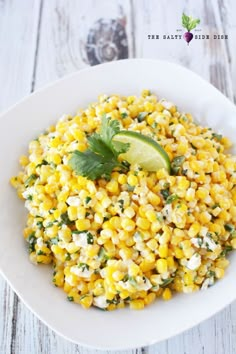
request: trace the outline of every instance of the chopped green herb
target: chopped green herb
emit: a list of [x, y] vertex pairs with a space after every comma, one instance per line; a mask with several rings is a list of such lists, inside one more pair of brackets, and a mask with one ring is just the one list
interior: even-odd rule
[[123, 300], [126, 302], [127, 302], [131, 300], [131, 297], [129, 296]]
[[229, 245], [226, 245], [222, 252], [220, 254], [221, 257], [225, 257], [229, 252], [233, 250], [233, 247]]
[[34, 252], [35, 250], [35, 245], [37, 241], [37, 238], [35, 236], [35, 232], [33, 232], [28, 236], [27, 241], [29, 244], [29, 253]]
[[50, 241], [51, 244], [57, 245], [59, 241], [58, 237], [53, 237], [55, 238], [51, 238]]
[[220, 140], [224, 137], [220, 134], [213, 133], [212, 136], [214, 138], [218, 141], [222, 141]]
[[134, 287], [138, 286], [137, 285], [137, 282], [135, 278], [131, 276], [129, 276], [128, 279], [129, 283]]
[[123, 119], [127, 117], [129, 115], [125, 112], [122, 112], [121, 115], [122, 120]]
[[87, 196], [85, 199], [85, 204], [87, 204], [93, 199], [91, 197]]
[[163, 215], [159, 212], [157, 212], [156, 215], [157, 220], [161, 223], [165, 220], [163, 220]]
[[71, 259], [71, 255], [68, 253], [67, 252], [65, 260], [68, 261], [72, 260]]
[[68, 301], [73, 302], [74, 300], [75, 299], [71, 296], [67, 296]]
[[24, 184], [26, 188], [32, 185], [38, 177], [36, 174], [31, 174], [26, 180]]
[[140, 112], [137, 117], [138, 122], [140, 122], [144, 121], [145, 118], [148, 114], [148, 112]]
[[110, 304], [118, 305], [120, 303], [119, 299], [115, 297], [116, 298], [114, 298], [111, 300], [106, 300], [107, 303]]
[[41, 230], [43, 227], [43, 222], [41, 221], [39, 221], [35, 224], [39, 227], [37, 228]]
[[42, 162], [35, 166], [37, 167], [35, 168], [40, 167], [43, 165], [48, 165], [49, 164], [46, 160], [42, 160]]
[[33, 196], [31, 195], [29, 195], [26, 199], [30, 201], [34, 200], [33, 199]]
[[214, 271], [210, 270], [209, 270], [206, 275], [208, 275], [206, 276], [210, 278], [211, 277], [215, 277], [216, 275], [216, 273]]
[[57, 165], [55, 163], [51, 162], [50, 165], [52, 168], [56, 169]]
[[203, 239], [199, 236], [197, 238], [196, 236], [197, 242], [199, 247], [201, 247], [203, 243]]
[[54, 223], [53, 222], [49, 222], [45, 227], [45, 228], [49, 228], [53, 226]]
[[53, 212], [57, 209], [55, 208], [51, 208], [49, 211], [50, 216], [52, 213], [53, 215]]
[[225, 230], [230, 232], [231, 233], [235, 231], [235, 227], [231, 224], [225, 224], [224, 226]]
[[60, 216], [62, 224], [70, 225], [75, 223], [74, 222], [70, 220], [67, 212], [64, 213], [60, 215], [62, 216]]
[[178, 195], [174, 194], [170, 195], [169, 195], [166, 200], [166, 204], [170, 204], [176, 200], [179, 199]]
[[153, 127], [151, 128], [155, 128], [153, 129], [157, 128], [158, 124], [159, 123], [155, 122], [151, 125]]
[[168, 189], [164, 189], [160, 190], [160, 192], [162, 196], [166, 201], [169, 196], [170, 195], [169, 188]]
[[212, 209], [215, 209], [220, 206], [217, 202], [216, 205], [215, 203], [212, 207]]
[[185, 156], [177, 156], [172, 160], [171, 164], [171, 168], [172, 174], [176, 175], [178, 174], [183, 163], [185, 159]]
[[198, 148], [194, 146], [193, 143], [190, 142], [191, 147], [195, 150]]
[[124, 200], [120, 199], [122, 200], [118, 200], [119, 206], [121, 210], [122, 214], [124, 211]]
[[236, 238], [236, 231], [233, 231], [231, 234], [232, 239], [233, 238]]
[[87, 243], [89, 244], [93, 244], [94, 243], [94, 239], [92, 234], [89, 232], [87, 232]]
[[174, 278], [167, 278], [167, 280], [166, 278], [160, 286], [161, 287], [163, 288], [164, 287], [168, 285], [172, 282]]
[[187, 122], [188, 120], [188, 118], [184, 115], [183, 114], [180, 118], [182, 121]]
[[101, 262], [104, 262], [108, 260], [109, 258], [106, 253], [105, 249], [102, 247], [101, 247], [99, 251], [98, 256], [99, 260], [101, 260]]
[[80, 263], [79, 262], [78, 267], [82, 269], [82, 271], [84, 271], [86, 270], [84, 269], [89, 270], [89, 266], [85, 263]]
[[128, 170], [130, 166], [130, 163], [128, 161], [124, 160], [123, 160], [121, 164], [126, 170]]
[[89, 296], [89, 294], [85, 294], [81, 296], [80, 299], [81, 300], [82, 300], [88, 296]]
[[127, 185], [127, 191], [134, 191], [135, 187], [136, 186], [132, 186], [128, 184]]
[[125, 274], [124, 279], [123, 277], [123, 282], [126, 282], [129, 278], [128, 274]]
[[37, 253], [37, 255], [45, 255], [45, 253], [41, 250], [40, 249]]

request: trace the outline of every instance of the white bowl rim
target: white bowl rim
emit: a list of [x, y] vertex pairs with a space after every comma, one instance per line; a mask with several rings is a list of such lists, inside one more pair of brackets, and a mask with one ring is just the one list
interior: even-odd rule
[[[197, 325], [203, 321], [211, 317], [223, 309], [234, 301], [236, 297], [236, 295], [230, 294], [226, 291], [226, 302], [217, 305], [214, 310], [209, 312], [199, 320], [195, 321], [191, 324], [182, 325], [180, 330], [172, 331], [170, 335], [168, 333], [157, 340], [155, 339], [152, 341], [144, 342], [144, 340], [139, 341], [137, 346], [133, 343], [123, 345], [122, 343], [113, 346], [103, 347], [105, 346], [98, 347], [86, 342], [79, 342], [65, 335], [61, 332], [46, 322], [37, 311], [36, 312], [21, 294], [20, 290], [16, 288], [14, 284], [8, 279], [3, 270], [3, 267], [0, 261], [0, 272], [3, 277], [9, 284], [25, 305], [46, 325], [61, 336], [74, 343], [90, 348], [102, 350], [124, 350], [131, 349], [143, 346], [151, 345], [177, 335]], [[86, 68], [73, 73], [53, 82], [37, 90], [28, 96], [25, 97], [5, 111], [1, 112], [0, 119], [4, 119], [5, 116], [17, 107], [22, 105], [43, 92], [53, 89], [57, 85], [70, 80], [70, 79], [80, 75], [85, 72], [100, 70], [105, 67], [110, 66], [124, 65], [128, 62], [149, 64], [153, 63], [163, 65], [171, 66], [182, 70], [187, 73], [191, 73], [192, 77], [195, 76], [196, 79], [209, 86], [220, 96], [232, 106], [236, 113], [236, 108], [228, 98], [227, 98], [212, 85], [190, 70], [178, 64], [172, 62], [168, 62], [163, 60], [151, 59], [136, 58], [134, 59], [126, 59]]]

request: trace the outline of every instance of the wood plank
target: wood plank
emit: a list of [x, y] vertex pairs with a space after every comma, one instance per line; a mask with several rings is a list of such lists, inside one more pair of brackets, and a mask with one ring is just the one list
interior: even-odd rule
[[[37, 30], [40, 6], [40, 2], [36, 0], [30, 1], [24, 0], [20, 2], [16, 0], [10, 1], [0, 1], [0, 80], [4, 85], [0, 97], [0, 110], [4, 110], [31, 91], [32, 81], [32, 75], [34, 68], [34, 58], [36, 46], [36, 42]], [[17, 353], [18, 349], [15, 344], [16, 330], [18, 319], [18, 298], [3, 279], [0, 277], [0, 352], [5, 354], [12, 353]]]
[[230, 75], [232, 79], [232, 84], [234, 96], [234, 102], [236, 102], [236, 60], [235, 51], [234, 46], [235, 48], [236, 34], [236, 20], [235, 16], [236, 10], [236, 2], [233, 0], [218, 0], [220, 10], [220, 14], [222, 26], [223, 31], [227, 34], [228, 34], [228, 39], [225, 43], [230, 71]]
[[66, 75], [89, 65], [85, 52], [85, 46], [89, 30], [93, 27], [95, 22], [101, 18], [107, 20], [112, 19], [119, 20], [126, 23], [125, 27], [128, 41], [129, 53], [131, 57], [134, 55], [133, 41], [131, 30], [132, 23], [131, 16], [131, 8], [129, 0], [108, 1], [104, 0], [97, 1], [95, 0], [89, 0], [85, 1], [81, 0], [53, 0], [44, 3], [44, 7], [41, 34], [40, 32], [39, 50], [37, 74], [37, 88]]

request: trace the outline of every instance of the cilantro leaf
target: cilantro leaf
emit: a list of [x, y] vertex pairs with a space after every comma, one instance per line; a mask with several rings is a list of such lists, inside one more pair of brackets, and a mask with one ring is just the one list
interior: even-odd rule
[[90, 150], [92, 150], [94, 153], [99, 154], [104, 157], [111, 158], [113, 157], [113, 154], [109, 147], [106, 144], [96, 132], [95, 134], [88, 138], [88, 142]]
[[112, 171], [117, 165], [116, 161], [108, 160], [101, 155], [97, 154], [90, 150], [86, 150], [85, 152], [75, 151], [72, 154], [69, 164], [74, 171], [78, 174], [89, 179], [94, 180], [100, 177], [108, 177]]
[[124, 153], [128, 150], [129, 144], [124, 143], [120, 142], [115, 142], [111, 140], [120, 130], [119, 122], [116, 120], [111, 120], [111, 118], [106, 118], [106, 115], [103, 115], [100, 133], [101, 134], [95, 133], [88, 138], [88, 143], [89, 147], [86, 151], [82, 152], [77, 150], [73, 152], [69, 161], [69, 165], [76, 173], [89, 179], [94, 180], [98, 178], [104, 178], [109, 179], [112, 171], [116, 167], [120, 167], [125, 170], [125, 166], [118, 161], [119, 154]]
[[100, 134], [101, 138], [107, 146], [109, 146], [111, 145], [111, 141], [115, 134], [116, 135], [120, 130], [120, 125], [118, 120], [111, 120], [111, 118], [106, 118], [106, 115], [103, 115], [102, 120], [102, 122]]

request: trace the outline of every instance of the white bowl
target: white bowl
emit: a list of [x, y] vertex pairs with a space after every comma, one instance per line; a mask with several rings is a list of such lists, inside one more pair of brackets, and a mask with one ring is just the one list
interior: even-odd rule
[[54, 287], [51, 282], [52, 270], [46, 266], [35, 266], [30, 263], [22, 235], [26, 217], [23, 203], [17, 199], [15, 191], [9, 186], [9, 178], [18, 172], [18, 157], [26, 151], [28, 142], [33, 139], [48, 126], [53, 123], [64, 113], [73, 113], [76, 109], [96, 100], [97, 96], [102, 93], [117, 93], [125, 95], [140, 93], [142, 89], [147, 88], [154, 92], [160, 97], [173, 101], [182, 110], [192, 112], [201, 123], [220, 131], [235, 141], [236, 123], [236, 109], [230, 101], [211, 85], [189, 70], [171, 63], [160, 61], [138, 59], [114, 62], [86, 69], [67, 77], [28, 97], [1, 116], [0, 142], [1, 162], [0, 184], [1, 188], [0, 203], [1, 246], [0, 251], [0, 268], [4, 276], [21, 299], [42, 321], [58, 333], [70, 340], [82, 345], [104, 349], [124, 349], [150, 345], [175, 335], [196, 325], [214, 314], [236, 299], [236, 258], [233, 254], [225, 278], [207, 290], [188, 295], [182, 294], [174, 297], [170, 302], [158, 301], [141, 311], [132, 311], [128, 309], [106, 312], [95, 309], [83, 310], [80, 306], [67, 301], [65, 293], [60, 289]]

